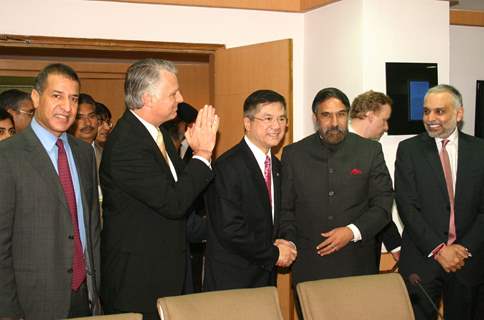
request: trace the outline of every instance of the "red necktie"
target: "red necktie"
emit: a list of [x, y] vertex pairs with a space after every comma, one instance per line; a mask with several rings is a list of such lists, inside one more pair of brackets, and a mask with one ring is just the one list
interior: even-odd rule
[[85, 264], [78, 226], [76, 201], [75, 194], [67, 157], [62, 140], [58, 139], [56, 143], [58, 150], [58, 171], [60, 182], [63, 188], [71, 217], [73, 227], [74, 239], [74, 251], [72, 267], [73, 271], [71, 287], [74, 291], [77, 291], [86, 278]]
[[449, 224], [448, 239], [447, 244], [449, 245], [453, 243], [456, 239], [455, 217], [454, 206], [454, 198], [453, 181], [452, 174], [449, 157], [448, 153], [446, 149], [446, 145], [448, 144], [449, 140], [445, 139], [446, 140], [442, 140], [442, 148], [440, 154], [439, 154], [442, 165], [444, 172], [449, 199], [450, 205], [450, 217]]
[[266, 187], [268, 192], [270, 205], [272, 206], [272, 198], [271, 187], [272, 189], [271, 182], [271, 160], [269, 156], [267, 154], [265, 161], [265, 168], [264, 172], [265, 180]]

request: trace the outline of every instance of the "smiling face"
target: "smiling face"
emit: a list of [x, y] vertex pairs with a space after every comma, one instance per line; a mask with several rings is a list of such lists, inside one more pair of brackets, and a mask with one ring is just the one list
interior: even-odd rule
[[432, 93], [427, 96], [424, 102], [424, 107], [423, 122], [426, 130], [430, 137], [444, 139], [450, 136], [456, 128], [458, 122], [462, 121], [463, 117], [463, 108], [460, 106], [456, 106], [453, 98], [451, 94], [446, 92], [442, 92], [438, 93]]
[[39, 124], [56, 136], [59, 136], [66, 131], [73, 123], [75, 119], [78, 107], [79, 85], [77, 81], [71, 79], [64, 75], [52, 73], [48, 76], [45, 87], [41, 93], [36, 90], [32, 90], [32, 99], [36, 110], [35, 117]]
[[287, 125], [287, 120], [285, 108], [280, 102], [273, 102], [260, 105], [257, 107], [257, 111], [252, 117], [244, 117], [244, 125], [247, 137], [253, 143], [266, 154], [269, 150], [269, 149], [278, 145], [284, 137]]
[[98, 120], [97, 116], [95, 112], [95, 106], [91, 104], [87, 103], [81, 103], [78, 108], [78, 112], [76, 116], [74, 136], [90, 144], [94, 141], [98, 132]]

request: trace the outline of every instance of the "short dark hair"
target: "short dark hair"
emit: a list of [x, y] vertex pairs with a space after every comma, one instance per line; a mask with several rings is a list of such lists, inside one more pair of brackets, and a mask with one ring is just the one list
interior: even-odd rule
[[317, 113], [317, 107], [323, 102], [329, 99], [334, 98], [338, 99], [339, 100], [344, 104], [346, 111], [349, 111], [350, 107], [350, 103], [348, 97], [340, 90], [336, 88], [330, 87], [329, 88], [325, 88], [319, 91], [316, 95], [313, 101], [312, 105], [312, 109], [313, 113]]
[[13, 109], [17, 111], [19, 110], [21, 102], [27, 100], [31, 100], [30, 95], [27, 93], [23, 91], [16, 89], [11, 89], [5, 91], [0, 94], [0, 109]]
[[370, 111], [377, 112], [381, 109], [382, 106], [387, 104], [391, 106], [393, 102], [391, 98], [383, 93], [370, 90], [357, 96], [353, 101], [352, 106], [351, 104], [350, 118], [353, 119], [357, 118], [361, 119], [365, 118], [366, 113]]
[[246, 99], [244, 103], [243, 108], [244, 117], [252, 118], [255, 114], [259, 105], [262, 104], [272, 103], [279, 102], [283, 107], [286, 111], [286, 102], [284, 97], [278, 93], [272, 90], [264, 89], [255, 91], [249, 95]]
[[95, 102], [96, 107], [95, 112], [99, 119], [102, 120], [110, 120], [112, 119], [112, 115], [109, 109], [108, 109], [106, 105], [100, 102]]
[[85, 104], [89, 104], [93, 106], [95, 110], [96, 106], [96, 103], [94, 99], [88, 94], [84, 93], [80, 93], [79, 96], [78, 101], [78, 105]]
[[35, 80], [34, 89], [41, 93], [45, 88], [48, 77], [51, 74], [57, 74], [62, 75], [76, 82], [80, 85], [80, 80], [76, 72], [70, 66], [60, 63], [53, 63], [55, 64], [50, 64], [45, 67], [40, 71]]
[[0, 108], [0, 121], [3, 120], [11, 120], [11, 121], [14, 126], [14, 122], [13, 117], [6, 109]]

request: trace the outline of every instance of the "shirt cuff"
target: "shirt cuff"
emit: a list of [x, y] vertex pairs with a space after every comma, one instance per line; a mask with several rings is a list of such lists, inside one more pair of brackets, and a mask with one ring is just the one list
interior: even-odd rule
[[352, 241], [355, 242], [362, 240], [362, 238], [360, 230], [353, 224], [348, 225], [346, 226], [351, 230], [353, 234], [353, 238]]
[[204, 158], [200, 156], [195, 155], [195, 156], [192, 157], [192, 159], [197, 159], [201, 161], [207, 166], [211, 169], [212, 169], [210, 162]]
[[432, 250], [428, 256], [429, 258], [431, 257], [435, 257], [436, 253], [437, 255], [438, 253], [445, 245], [445, 243], [442, 243], [437, 246], [437, 247]]
[[397, 247], [392, 250], [391, 249], [391, 253], [394, 253], [402, 251], [401, 250], [401, 246], [399, 246]]

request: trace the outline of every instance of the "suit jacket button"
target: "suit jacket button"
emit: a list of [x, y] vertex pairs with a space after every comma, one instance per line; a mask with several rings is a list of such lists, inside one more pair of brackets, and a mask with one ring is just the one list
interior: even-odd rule
[[335, 192], [331, 190], [331, 191], [328, 192], [328, 194], [330, 197], [334, 196]]
[[73, 235], [69, 235], [68, 238], [68, 239], [73, 240], [74, 238], [74, 236]]
[[328, 216], [328, 220], [333, 220], [333, 216]]
[[332, 174], [336, 171], [332, 168], [329, 168], [328, 171], [331, 175]]
[[70, 267], [67, 271], [67, 273], [72, 273], [73, 271], [72, 267], [71, 269]]

